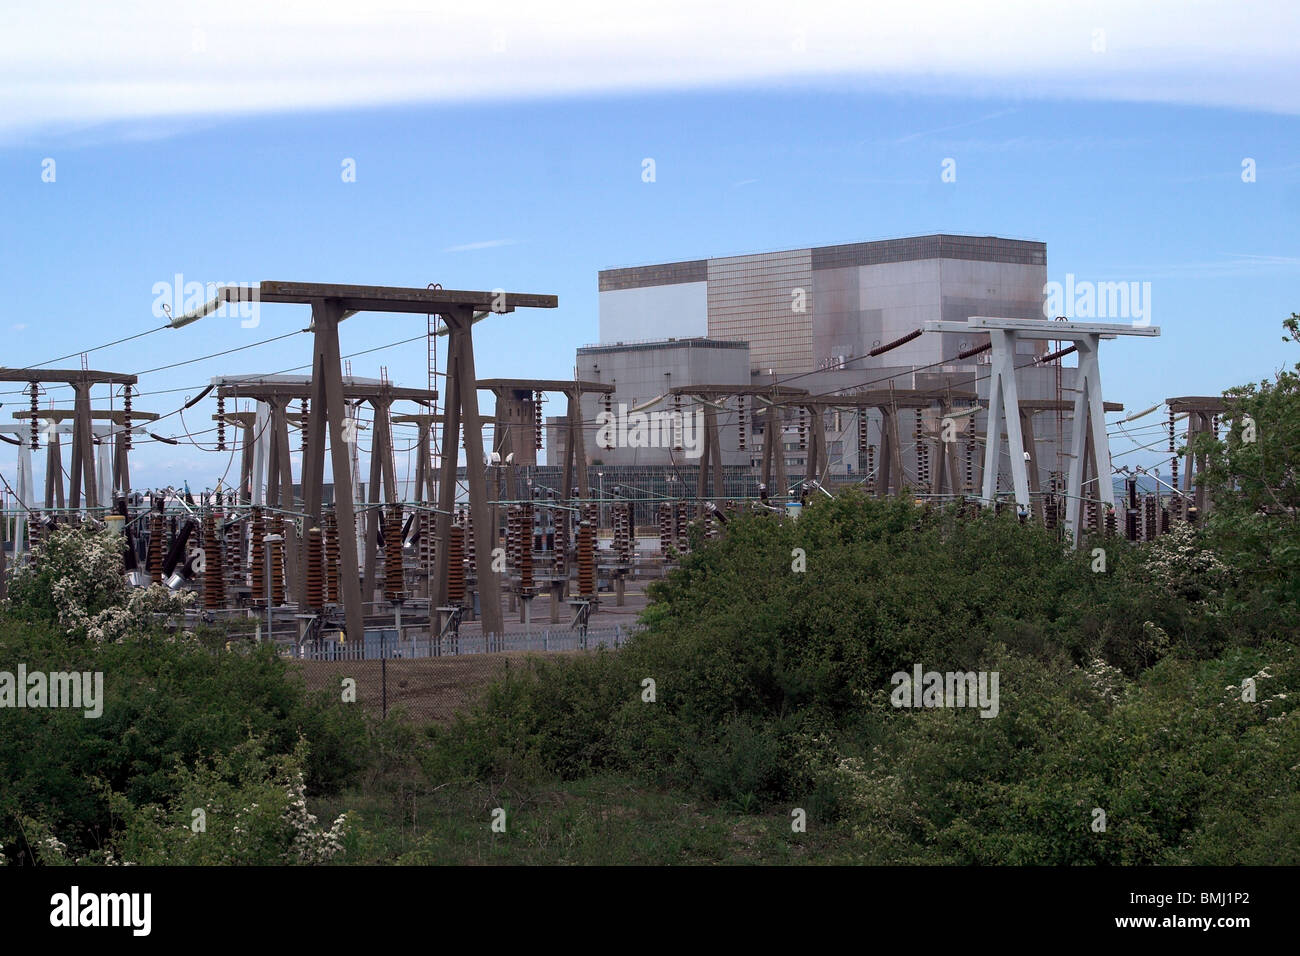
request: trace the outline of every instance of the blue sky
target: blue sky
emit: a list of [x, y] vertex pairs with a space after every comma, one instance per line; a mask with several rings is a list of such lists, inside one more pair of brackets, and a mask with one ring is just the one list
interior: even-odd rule
[[[1163, 337], [1103, 344], [1106, 396], [1139, 410], [1173, 394], [1213, 394], [1297, 359], [1280, 341], [1280, 320], [1300, 308], [1300, 112], [1271, 97], [1225, 104], [1184, 102], [1169, 95], [1095, 97], [1086, 82], [1045, 97], [1030, 75], [988, 91], [903, 77], [885, 83], [846, 72], [836, 75], [768, 77], [599, 91], [585, 89], [369, 104], [285, 104], [255, 109], [102, 111], [42, 124], [37, 118], [0, 129], [0, 253], [7, 295], [0, 307], [0, 365], [26, 366], [155, 326], [153, 285], [180, 273], [189, 281], [252, 282], [267, 279], [504, 289], [558, 294], [560, 309], [492, 317], [475, 330], [479, 375], [568, 377], [576, 346], [597, 340], [597, 271], [615, 266], [940, 232], [1028, 238], [1047, 242], [1049, 279], [1151, 282], [1152, 316]], [[89, 355], [90, 367], [134, 372], [249, 344], [306, 326], [303, 307], [264, 305], [258, 329], [220, 316]], [[308, 361], [308, 337], [294, 338], [143, 377], [143, 392], [136, 406], [169, 413], [214, 375], [277, 371]], [[192, 447], [144, 444], [134, 458], [135, 483], [210, 485], [225, 463]], [[341, 329], [344, 354], [419, 335], [424, 317], [362, 315]], [[353, 372], [422, 385], [426, 371], [422, 342], [357, 357]], [[207, 404], [186, 419], [190, 429], [209, 427]], [[0, 394], [0, 420], [27, 400]], [[945, 158], [956, 160], [956, 182], [940, 181]], [[656, 182], [642, 182], [642, 160], [655, 159]], [[55, 160], [55, 182], [41, 181], [46, 158]], [[356, 161], [355, 183], [340, 176], [346, 159]], [[1241, 181], [1246, 158], [1255, 163], [1256, 182]], [[12, 481], [12, 463], [5, 453], [0, 469]], [[163, 434], [181, 432], [174, 416]]]

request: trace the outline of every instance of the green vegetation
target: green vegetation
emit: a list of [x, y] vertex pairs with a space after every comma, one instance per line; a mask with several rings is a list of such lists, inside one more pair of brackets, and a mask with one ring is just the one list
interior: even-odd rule
[[[1274, 382], [1238, 390], [1230, 436], [1205, 448], [1215, 513], [1203, 529], [1184, 526], [1148, 545], [1098, 538], [1075, 552], [1038, 525], [988, 513], [978, 518], [850, 493], [814, 501], [795, 523], [758, 515], [732, 520], [723, 538], [695, 550], [655, 589], [646, 629], [621, 651], [558, 656], [513, 667], [449, 727], [366, 720], [341, 702], [309, 697], [284, 661], [227, 634], [173, 634], [165, 595], [120, 593], [77, 549], [111, 549], [111, 539], [67, 532], [38, 576], [15, 580], [0, 626], [0, 668], [99, 669], [108, 675], [103, 718], [68, 711], [0, 712], [0, 842], [9, 861], [535, 863], [780, 862], [1114, 864], [1300, 863], [1300, 726], [1290, 706], [1300, 692], [1300, 375], [1283, 371]], [[892, 674], [925, 671], [998, 673], [1000, 701], [996, 718], [969, 707], [900, 709], [891, 704]], [[505, 811], [505, 833], [489, 827], [495, 810]], [[206, 833], [191, 827], [195, 809], [205, 810]], [[807, 832], [791, 829], [804, 810]]]

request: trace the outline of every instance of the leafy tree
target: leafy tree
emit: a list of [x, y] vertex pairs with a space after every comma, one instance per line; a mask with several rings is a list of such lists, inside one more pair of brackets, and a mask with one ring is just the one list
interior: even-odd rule
[[[1300, 363], [1277, 371], [1272, 379], [1228, 389], [1225, 395], [1230, 407], [1224, 417], [1231, 422], [1224, 440], [1202, 435], [1193, 449], [1208, 454], [1207, 466], [1199, 480], [1207, 485], [1214, 505], [1207, 522], [1213, 545], [1223, 560], [1237, 571], [1241, 585], [1233, 593], [1240, 614], [1261, 614], [1292, 629], [1300, 625]], [[1294, 314], [1282, 324], [1287, 332], [1282, 341], [1292, 342], [1300, 336], [1300, 314]]]

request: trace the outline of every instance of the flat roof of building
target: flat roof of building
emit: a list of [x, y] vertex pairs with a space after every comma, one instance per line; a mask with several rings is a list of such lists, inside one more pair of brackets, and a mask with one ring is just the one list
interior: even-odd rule
[[929, 235], [731, 256], [601, 270], [598, 274], [600, 292], [644, 287], [707, 281], [709, 263], [809, 252], [813, 270], [943, 258], [1028, 265], [1046, 265], [1046, 244], [1038, 241], [948, 234]]
[[580, 354], [588, 354], [621, 351], [660, 350], [675, 348], [736, 349], [749, 349], [750, 343], [743, 341], [720, 340], [701, 336], [689, 337], [669, 338], [657, 340], [644, 340], [593, 344], [581, 346], [576, 350]]

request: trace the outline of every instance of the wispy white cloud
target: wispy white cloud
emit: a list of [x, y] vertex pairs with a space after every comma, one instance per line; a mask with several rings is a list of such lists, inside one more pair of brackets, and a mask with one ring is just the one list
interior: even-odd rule
[[1183, 263], [1169, 263], [1146, 266], [1126, 266], [1123, 274], [1146, 280], [1156, 279], [1229, 278], [1278, 272], [1287, 273], [1300, 270], [1300, 257], [1263, 254], [1226, 253], [1217, 259]]
[[1016, 108], [998, 111], [966, 121], [929, 130], [911, 133], [899, 138], [894, 141], [895, 145], [901, 145], [911, 141], [983, 123], [1017, 112]]
[[447, 102], [780, 84], [845, 82], [891, 90], [963, 95], [1173, 102], [1300, 114], [1300, 7], [1289, 0], [1259, 3], [1103, 0], [1083, 6], [1021, 0], [915, 0], [894, 6], [832, 0], [748, 0], [743, 4], [664, 0], [648, 5], [571, 0], [559, 8], [516, 0], [481, 0], [473, 5], [420, 3], [416, 0], [327, 0], [281, 5], [252, 0], [184, 3], [150, 0], [123, 5], [78, 0], [48, 0], [40, 4], [8, 4], [0, 13], [0, 130], [8, 133], [111, 122], [146, 124], [161, 119], [426, 102]]
[[733, 183], [733, 188], [738, 188], [757, 183], [760, 180], [756, 178], [749, 178]]
[[517, 244], [519, 240], [507, 238], [496, 239], [472, 242], [445, 248], [443, 251], [447, 253], [457, 253], [509, 246]]
[[1013, 136], [1000, 139], [984, 138], [957, 140], [944, 140], [942, 145], [956, 153], [969, 153], [973, 152], [994, 153], [1009, 152], [1024, 153], [1036, 151], [1044, 152], [1062, 150], [1072, 152], [1129, 149], [1138, 149], [1150, 146], [1153, 141], [1145, 137], [1126, 137], [1095, 135], [1081, 135], [1074, 137], [1053, 137]]

